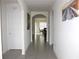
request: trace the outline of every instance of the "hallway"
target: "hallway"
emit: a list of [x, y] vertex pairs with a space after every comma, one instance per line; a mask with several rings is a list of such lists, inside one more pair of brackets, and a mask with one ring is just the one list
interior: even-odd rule
[[[26, 52], [25, 56], [21, 55], [20, 52], [22, 51], [18, 50], [20, 51], [16, 50], [13, 50], [13, 52], [9, 51], [5, 54], [4, 59], [56, 59], [56, 57], [53, 50], [53, 47], [48, 44], [49, 43], [44, 43], [43, 37], [38, 35], [37, 36], [37, 40], [36, 38], [37, 41], [33, 43], [31, 43], [27, 51]], [[39, 38], [40, 38], [40, 39], [39, 40]]]
[[[31, 43], [31, 44], [28, 49], [26, 53], [26, 59], [56, 59], [56, 57], [54, 53], [53, 49], [48, 43], [44, 43], [43, 37], [38, 35], [37, 38], [37, 39], [36, 43]], [[40, 38], [40, 39], [39, 40], [39, 38]]]
[[[1, 55], [0, 59], [79, 59], [79, 0], [1, 0], [0, 9], [1, 9], [0, 12], [1, 13], [0, 16], [0, 57]], [[47, 43], [44, 42], [44, 37], [46, 37], [47, 35]], [[42, 34], [48, 34], [43, 37], [40, 32], [44, 33]], [[41, 30], [45, 28], [46, 28], [46, 32], [45, 32]], [[35, 20], [37, 20], [37, 19], [41, 21], [36, 21], [38, 23], [35, 23]], [[42, 23], [44, 23], [45, 27], [43, 27]], [[37, 31], [34, 30], [37, 29]], [[35, 42], [34, 40], [35, 38]], [[37, 26], [34, 26], [35, 25]]]

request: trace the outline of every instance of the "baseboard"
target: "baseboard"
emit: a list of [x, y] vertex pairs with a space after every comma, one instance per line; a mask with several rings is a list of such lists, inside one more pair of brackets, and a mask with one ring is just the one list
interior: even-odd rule
[[6, 50], [8, 51], [2, 52], [2, 55], [4, 55], [10, 50]]
[[57, 55], [55, 47], [53, 45], [53, 50], [55, 55], [57, 58], [58, 59], [59, 59]]
[[22, 50], [22, 55], [25, 55], [25, 50]]

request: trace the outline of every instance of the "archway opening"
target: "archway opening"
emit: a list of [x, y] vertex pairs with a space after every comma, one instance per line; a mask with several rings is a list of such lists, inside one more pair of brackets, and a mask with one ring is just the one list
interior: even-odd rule
[[47, 42], [47, 17], [46, 16], [41, 14], [38, 14], [32, 17], [32, 41], [35, 42], [39, 41], [43, 42]]

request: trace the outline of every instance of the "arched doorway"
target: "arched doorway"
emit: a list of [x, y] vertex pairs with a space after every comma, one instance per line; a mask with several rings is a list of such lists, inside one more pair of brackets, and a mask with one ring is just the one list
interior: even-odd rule
[[[36, 14], [38, 15], [34, 15], [32, 18], [32, 40], [34, 43], [36, 39], [39, 39], [39, 35], [42, 35], [43, 37], [44, 38], [42, 30], [43, 31], [45, 27], [47, 30], [47, 17], [45, 15], [41, 14]], [[46, 35], [46, 39], [47, 39], [47, 33]], [[46, 40], [46, 41], [47, 41], [48, 40]]]

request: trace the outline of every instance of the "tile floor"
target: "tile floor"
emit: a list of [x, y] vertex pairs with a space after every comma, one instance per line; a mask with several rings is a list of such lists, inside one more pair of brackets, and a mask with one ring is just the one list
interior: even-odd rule
[[3, 55], [3, 59], [57, 59], [54, 53], [53, 48], [53, 47], [49, 45], [49, 44], [44, 42], [44, 40], [42, 36], [37, 36], [37, 37], [36, 41], [30, 44], [30, 47], [29, 45], [27, 52], [26, 50], [26, 55], [22, 56], [24, 55], [21, 55], [21, 51], [19, 50], [11, 50], [6, 53]]

